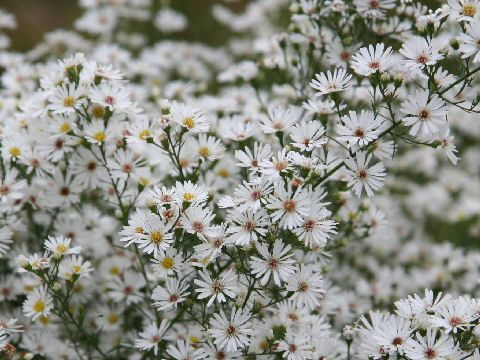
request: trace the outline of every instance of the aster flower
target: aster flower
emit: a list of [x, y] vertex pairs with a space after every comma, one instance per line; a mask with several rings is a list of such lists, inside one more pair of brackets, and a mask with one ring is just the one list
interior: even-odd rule
[[462, 21], [471, 22], [477, 20], [479, 15], [480, 6], [480, 2], [477, 0], [448, 0], [448, 5], [450, 9], [450, 13], [453, 18], [457, 21]]
[[334, 70], [333, 74], [328, 70], [326, 75], [323, 73], [315, 75], [317, 80], [313, 79], [310, 83], [310, 86], [318, 91], [315, 95], [319, 96], [335, 92], [340, 92], [345, 90], [351, 87], [350, 81], [353, 75], [347, 73], [345, 69], [338, 69], [338, 68]]
[[480, 42], [480, 21], [475, 21], [465, 25], [466, 31], [465, 33], [462, 33], [458, 36], [458, 40], [460, 44], [459, 50], [462, 54], [462, 58], [466, 58], [473, 57], [472, 62], [476, 63], [480, 62], [480, 50], [478, 45]]
[[242, 212], [237, 209], [235, 209], [229, 213], [232, 223], [227, 230], [228, 239], [237, 245], [241, 246], [246, 245], [251, 242], [255, 242], [260, 238], [266, 235], [267, 231], [266, 227], [270, 224], [269, 218], [267, 213], [263, 208], [256, 212], [249, 210]]
[[286, 286], [286, 290], [294, 293], [293, 297], [297, 302], [299, 306], [305, 306], [312, 310], [319, 305], [321, 300], [326, 292], [323, 288], [323, 283], [322, 276], [317, 272], [315, 272], [312, 266], [304, 265], [299, 265], [295, 273], [288, 278]]
[[210, 209], [197, 206], [192, 206], [186, 209], [182, 217], [181, 222], [184, 229], [189, 233], [196, 234], [203, 240], [207, 237], [214, 237], [218, 233], [218, 229], [214, 226], [210, 225], [210, 223], [214, 218], [215, 216]]
[[348, 147], [353, 147], [357, 145], [361, 147], [366, 146], [378, 137], [378, 128], [382, 125], [383, 121], [379, 116], [375, 118], [373, 112], [366, 110], [362, 110], [359, 115], [354, 111], [350, 111], [349, 114], [342, 117], [343, 124], [338, 124], [336, 130], [341, 136], [337, 139], [348, 142]]
[[440, 48], [438, 44], [433, 41], [429, 43], [422, 37], [415, 36], [406, 40], [403, 44], [401, 49], [399, 50], [402, 55], [409, 60], [405, 60], [405, 65], [410, 69], [414, 70], [419, 69], [423, 69], [427, 65], [434, 65], [445, 56], [439, 53]]
[[421, 337], [420, 333], [416, 333], [416, 339], [409, 339], [404, 347], [405, 355], [409, 358], [419, 360], [441, 360], [450, 355], [459, 347], [453, 343], [453, 339], [447, 335], [443, 334], [437, 339], [437, 329], [428, 328], [425, 337]]
[[116, 112], [127, 112], [131, 107], [131, 101], [129, 97], [130, 95], [126, 89], [113, 82], [103, 82], [97, 87], [92, 87], [89, 93], [90, 100], [94, 103], [98, 104]]
[[327, 142], [326, 136], [324, 136], [325, 130], [321, 123], [317, 121], [307, 121], [309, 122], [302, 121], [301, 123], [297, 123], [291, 130], [290, 138], [293, 140], [292, 145], [300, 149], [300, 151], [311, 151], [315, 148], [321, 146]]
[[201, 113], [199, 109], [193, 108], [184, 104], [175, 102], [171, 106], [170, 110], [173, 122], [178, 124], [192, 133], [207, 132], [210, 127], [206, 117]]
[[255, 274], [256, 278], [261, 278], [260, 283], [262, 285], [267, 285], [271, 274], [276, 285], [281, 286], [281, 281], [286, 281], [290, 275], [294, 273], [295, 269], [293, 265], [295, 261], [290, 258], [294, 255], [288, 252], [292, 249], [290, 245], [285, 246], [281, 240], [276, 239], [274, 243], [271, 252], [268, 249], [268, 245], [263, 243], [257, 245], [257, 250], [261, 257], [261, 258], [252, 255], [250, 263], [252, 269], [250, 273]]
[[425, 136], [431, 135], [439, 130], [439, 127], [445, 124], [445, 118], [448, 112], [448, 108], [445, 106], [445, 102], [439, 98], [435, 93], [431, 98], [428, 91], [421, 91], [417, 90], [414, 96], [409, 97], [407, 101], [402, 104], [402, 112], [407, 115], [402, 120], [406, 126], [412, 126], [409, 132], [410, 135], [415, 136], [420, 133], [420, 135]]
[[298, 108], [293, 108], [293, 107], [286, 109], [272, 104], [268, 108], [268, 116], [262, 116], [262, 127], [265, 133], [275, 133], [279, 131], [287, 131], [297, 122], [300, 115]]
[[154, 300], [153, 304], [156, 308], [160, 310], [164, 310], [169, 309], [173, 307], [177, 308], [178, 304], [185, 301], [190, 293], [188, 290], [189, 286], [188, 284], [172, 277], [168, 277], [164, 285], [165, 286], [158, 286], [152, 291], [151, 299]]
[[161, 323], [157, 329], [157, 324], [154, 322], [147, 326], [143, 331], [139, 333], [139, 339], [136, 339], [134, 344], [135, 348], [145, 351], [153, 349], [154, 355], [157, 355], [158, 351], [158, 343], [161, 341], [164, 334], [169, 325], [168, 320], [164, 319]]
[[233, 292], [237, 289], [237, 275], [231, 270], [221, 273], [217, 279], [212, 279], [209, 274], [205, 271], [200, 271], [199, 274], [203, 280], [195, 279], [194, 283], [200, 287], [194, 291], [201, 293], [198, 296], [199, 299], [210, 298], [206, 306], [211, 306], [216, 299], [219, 303], [226, 302], [226, 296], [233, 298], [237, 295]]
[[279, 351], [283, 351], [282, 357], [288, 360], [300, 360], [311, 359], [313, 355], [310, 348], [310, 337], [302, 332], [298, 333], [294, 331], [290, 328], [286, 333], [284, 339], [279, 342], [278, 349]]
[[355, 161], [353, 158], [346, 159], [345, 163], [348, 169], [345, 171], [346, 176], [345, 180], [348, 181], [347, 186], [352, 187], [355, 193], [359, 198], [364, 188], [369, 197], [373, 195], [373, 190], [377, 190], [383, 186], [382, 182], [385, 176], [385, 168], [383, 163], [379, 162], [369, 168], [368, 165], [372, 157], [372, 154], [367, 155], [362, 150], [356, 153]]
[[250, 337], [252, 333], [252, 329], [250, 327], [250, 320], [251, 316], [249, 311], [246, 309], [238, 308], [237, 310], [233, 309], [231, 313], [230, 319], [229, 321], [222, 310], [219, 314], [215, 313], [210, 321], [210, 328], [206, 331], [215, 339], [214, 342], [220, 349], [225, 349], [228, 351], [236, 351], [237, 349], [241, 349], [250, 344]]
[[245, 147], [245, 151], [239, 150], [235, 150], [235, 156], [240, 162], [236, 164], [241, 167], [249, 168], [250, 172], [253, 174], [257, 173], [260, 167], [272, 156], [272, 152], [270, 144], [265, 144], [254, 142], [253, 148], [253, 152], [247, 147]]
[[303, 217], [308, 215], [309, 205], [310, 199], [308, 191], [301, 188], [297, 188], [295, 192], [291, 185], [289, 183], [287, 190], [282, 186], [277, 187], [275, 195], [269, 197], [269, 204], [267, 204], [267, 208], [275, 211], [271, 214], [273, 221], [279, 221], [279, 226], [285, 229], [293, 229], [302, 225]]
[[355, 54], [352, 58], [352, 67], [356, 73], [365, 76], [369, 76], [377, 71], [384, 72], [390, 68], [393, 64], [392, 49], [391, 47], [385, 48], [385, 43], [378, 43], [375, 48], [370, 44], [368, 48], [364, 47], [359, 50], [359, 53]]
[[162, 253], [170, 246], [173, 241], [173, 234], [169, 232], [170, 228], [157, 216], [150, 212], [145, 214], [146, 216], [142, 224], [142, 230], [138, 229], [134, 229], [138, 232], [139, 236], [135, 239], [135, 243], [137, 243], [139, 248], [143, 248], [143, 251], [149, 254], [153, 253], [154, 258], [158, 256], [158, 254]]
[[73, 83], [64, 83], [61, 87], [57, 87], [54, 92], [53, 91], [48, 100], [49, 102], [48, 109], [52, 111], [56, 114], [70, 113], [74, 113], [75, 111], [80, 109], [82, 104], [86, 103], [86, 90], [81, 86], [77, 86]]
[[55, 254], [62, 255], [79, 254], [81, 250], [81, 246], [72, 247], [70, 246], [71, 240], [70, 238], [66, 238], [62, 236], [54, 237], [49, 235], [47, 240], [45, 240], [44, 247]]
[[36, 320], [39, 316], [49, 316], [50, 312], [53, 307], [53, 301], [52, 297], [48, 293], [46, 287], [37, 287], [29, 294], [23, 304], [23, 311], [26, 317], [32, 317], [32, 321]]
[[327, 218], [331, 215], [331, 212], [321, 205], [313, 203], [309, 207], [308, 215], [303, 218], [303, 225], [297, 228], [293, 229], [293, 233], [298, 237], [299, 241], [304, 242], [307, 247], [314, 248], [317, 246], [324, 247], [331, 236], [330, 234], [336, 234], [335, 228], [336, 222]]

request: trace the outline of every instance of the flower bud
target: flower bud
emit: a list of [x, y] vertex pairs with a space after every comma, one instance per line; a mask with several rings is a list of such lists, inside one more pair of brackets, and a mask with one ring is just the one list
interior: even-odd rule
[[451, 47], [455, 50], [458, 50], [459, 48], [459, 43], [457, 39], [455, 38], [451, 38], [449, 42]]
[[53, 285], [53, 290], [57, 292], [61, 290], [62, 286], [59, 282], [55, 282]]
[[391, 79], [391, 77], [389, 73], [385, 72], [381, 74], [380, 78], [383, 83], [389, 83]]
[[350, 341], [351, 341], [354, 339], [355, 335], [355, 329], [354, 327], [350, 325], [347, 325], [343, 328], [342, 333], [342, 334], [345, 340]]
[[401, 86], [403, 82], [403, 76], [401, 74], [397, 74], [394, 79], [394, 83], [397, 88]]

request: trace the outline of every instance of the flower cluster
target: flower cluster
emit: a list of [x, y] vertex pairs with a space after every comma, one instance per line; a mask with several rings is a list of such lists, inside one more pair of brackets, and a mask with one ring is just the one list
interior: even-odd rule
[[[418, 3], [399, 0], [254, 0], [242, 12], [232, 11], [229, 4], [212, 6], [212, 16], [232, 32], [245, 35], [219, 48], [167, 38], [189, 27], [188, 16], [155, 0], [117, 1], [80, 1], [83, 12], [71, 31], [54, 31], [27, 54], [6, 51], [0, 55], [0, 309], [0, 351], [11, 359], [76, 359], [344, 359], [479, 360], [480, 252], [467, 239], [479, 239], [480, 193], [479, 54], [480, 21], [475, 1], [452, 0], [435, 12]], [[0, 29], [16, 26], [13, 16], [0, 11]], [[277, 32], [285, 11], [290, 12], [290, 23], [283, 34]], [[458, 244], [434, 241], [456, 236]], [[425, 297], [408, 295], [426, 288]], [[0, 33], [0, 49], [9, 45]]]

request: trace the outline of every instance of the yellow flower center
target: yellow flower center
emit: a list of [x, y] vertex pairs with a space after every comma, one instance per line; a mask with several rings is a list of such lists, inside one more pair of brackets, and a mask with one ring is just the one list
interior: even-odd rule
[[200, 147], [199, 152], [200, 155], [206, 158], [207, 157], [211, 154], [210, 149], [207, 147]]
[[183, 196], [186, 201], [190, 201], [195, 198], [195, 195], [191, 193], [188, 193], [188, 192], [183, 195], [185, 196]]
[[17, 157], [19, 156], [21, 152], [19, 148], [17, 147], [13, 147], [11, 148], [10, 149], [10, 153], [13, 157]]
[[98, 132], [94, 134], [94, 139], [101, 142], [105, 141], [106, 137], [106, 133], [102, 131]]
[[70, 130], [70, 124], [68, 123], [63, 123], [60, 127], [60, 132], [66, 132]]
[[218, 171], [218, 175], [224, 178], [226, 178], [230, 175], [230, 171], [229, 173], [228, 169], [223, 168]]
[[192, 335], [191, 337], [190, 335], [190, 341], [196, 343], [200, 341], [200, 339], [196, 336]]
[[135, 233], [143, 233], [144, 231], [144, 229], [140, 226], [139, 226], [135, 228]]
[[121, 270], [117, 267], [119, 266], [112, 266], [110, 269], [110, 274], [118, 274], [120, 271]]
[[46, 325], [46, 324], [50, 323], [50, 319], [51, 320], [48, 316], [41, 315], [39, 318], [40, 322]]
[[68, 249], [69, 248], [65, 245], [63, 244], [59, 244], [56, 246], [56, 250], [60, 253], [63, 253], [67, 251]]
[[75, 104], [76, 100], [73, 96], [69, 95], [70, 96], [65, 97], [63, 101], [65, 107], [73, 107]]
[[105, 114], [105, 110], [102, 106], [98, 105], [95, 105], [92, 110], [92, 115], [96, 118], [103, 118]]
[[73, 265], [72, 268], [72, 270], [76, 273], [80, 272], [82, 269], [83, 268], [79, 265]]
[[172, 268], [174, 264], [174, 260], [173, 259], [169, 257], [165, 257], [162, 262], [162, 266], [167, 269], [171, 269]]
[[111, 324], [113, 324], [117, 323], [119, 317], [118, 314], [110, 313], [112, 314], [109, 314], [108, 318], [108, 322]]
[[33, 309], [37, 312], [42, 312], [44, 310], [45, 306], [44, 302], [41, 300], [39, 300], [34, 304]]
[[466, 17], [467, 16], [473, 17], [476, 13], [477, 10], [475, 5], [465, 5], [463, 8], [463, 13]]
[[140, 139], [144, 140], [150, 136], [150, 132], [149, 129], [145, 129], [143, 130], [139, 133], [139, 137]]
[[158, 231], [154, 231], [150, 236], [150, 239], [156, 244], [162, 241], [163, 239], [163, 235], [162, 233]]
[[190, 117], [186, 117], [183, 122], [183, 124], [189, 128], [191, 128], [195, 126], [195, 121]]

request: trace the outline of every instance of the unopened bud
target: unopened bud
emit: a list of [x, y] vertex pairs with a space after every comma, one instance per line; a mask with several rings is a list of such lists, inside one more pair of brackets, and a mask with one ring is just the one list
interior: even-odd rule
[[403, 76], [401, 74], [397, 74], [394, 79], [394, 83], [397, 88], [401, 86], [403, 82]]
[[459, 48], [459, 43], [457, 39], [455, 38], [451, 38], [449, 44], [450, 42], [450, 46], [455, 50], [458, 50]]
[[52, 288], [53, 288], [54, 291], [57, 292], [61, 290], [62, 286], [59, 282], [55, 282]]
[[383, 73], [382, 73], [380, 78], [382, 82], [387, 83], [389, 83], [391, 79], [391, 77], [389, 73], [385, 72]]
[[350, 325], [347, 325], [343, 328], [342, 333], [342, 334], [345, 340], [350, 341], [351, 341], [354, 339], [355, 335], [355, 329], [354, 327]]

